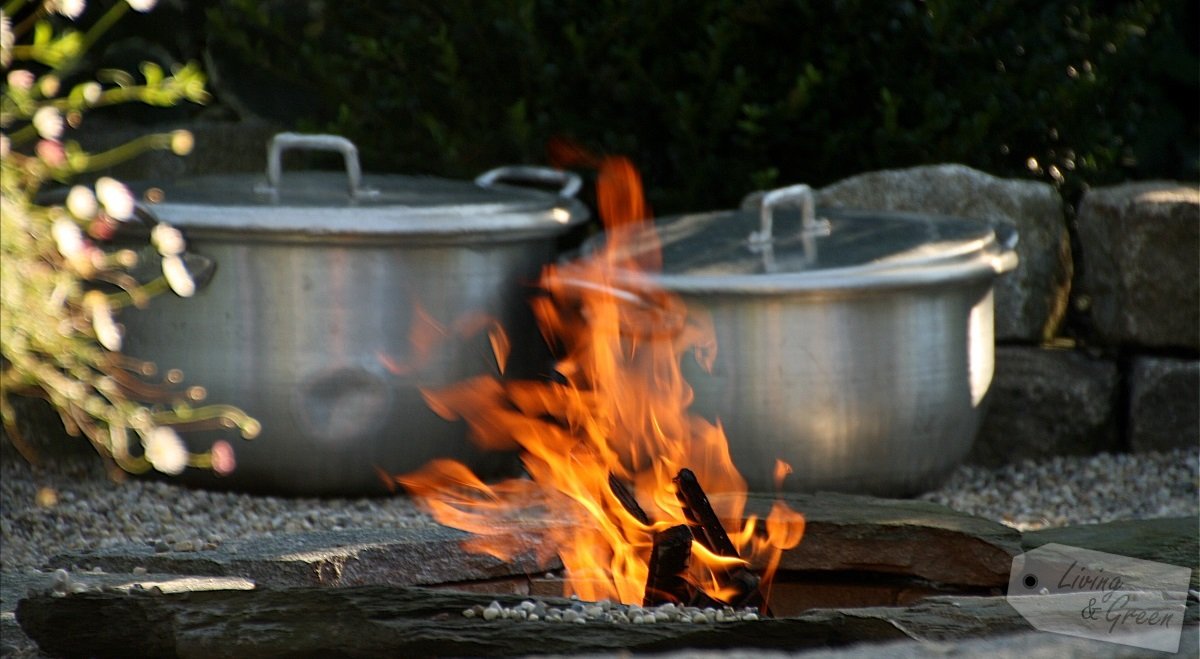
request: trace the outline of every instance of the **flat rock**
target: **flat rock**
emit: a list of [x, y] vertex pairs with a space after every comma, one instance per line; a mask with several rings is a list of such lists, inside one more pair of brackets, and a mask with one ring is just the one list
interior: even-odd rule
[[58, 555], [50, 560], [51, 567], [98, 566], [107, 572], [130, 572], [139, 567], [155, 573], [244, 577], [266, 586], [346, 586], [366, 584], [431, 585], [498, 579], [561, 567], [556, 557], [544, 562], [537, 559], [537, 523], [509, 529], [507, 542], [523, 550], [513, 561], [502, 561], [491, 556], [469, 552], [461, 546], [469, 533], [438, 526], [415, 529], [365, 529], [288, 534], [228, 542], [215, 549], [190, 552], [159, 552], [144, 544], [122, 545], [99, 550]]
[[1022, 536], [1022, 546], [1025, 551], [1050, 543], [1056, 543], [1114, 554], [1192, 568], [1191, 589], [1200, 588], [1200, 528], [1195, 517], [1182, 517], [1142, 520], [1127, 520], [1099, 524], [1081, 525], [1027, 532]]
[[[1026, 631], [1032, 628], [1002, 597], [933, 598], [907, 608], [881, 607], [813, 611], [797, 617], [707, 624], [667, 623], [644, 625], [592, 622], [576, 624], [464, 618], [463, 609], [485, 604], [494, 598], [466, 593], [383, 586], [363, 586], [339, 589], [301, 588], [190, 592], [154, 596], [100, 592], [58, 597], [38, 595], [20, 601], [16, 616], [22, 627], [46, 652], [63, 657], [125, 657], [135, 647], [139, 657], [426, 656], [493, 656], [610, 651], [657, 652], [662, 650], [744, 648], [793, 649], [842, 646], [853, 643], [910, 640], [945, 642]], [[521, 597], [494, 597], [507, 607], [517, 603]], [[1196, 620], [1196, 606], [1192, 602], [1184, 620]], [[570, 600], [549, 600], [551, 606], [569, 606]]]
[[[1062, 658], [1097, 659], [1139, 659], [1145, 657], [1176, 657], [1192, 659], [1200, 655], [1200, 638], [1195, 627], [1186, 627], [1181, 636], [1179, 650], [1176, 654], [1158, 653], [1147, 654], [1145, 649], [1115, 643], [1036, 631], [1018, 632], [985, 638], [960, 640], [951, 642], [907, 640], [882, 643], [862, 643], [850, 646], [794, 652], [748, 649], [671, 651], [655, 655], [656, 659], [877, 659], [884, 656], [890, 659], [927, 659], [931, 657], [986, 657], [990, 659], [1058, 659]], [[590, 654], [581, 655], [546, 655], [539, 659], [554, 659], [565, 656], [572, 656], [578, 659], [626, 659], [627, 654], [614, 653]]]
[[[792, 508], [803, 513], [806, 520], [805, 534], [799, 546], [783, 554], [780, 565], [783, 570], [868, 572], [907, 575], [942, 584], [979, 587], [1006, 586], [1013, 556], [1021, 552], [1019, 534], [1014, 529], [989, 520], [957, 512], [938, 504], [912, 500], [894, 500], [833, 493], [820, 493], [811, 495], [793, 494], [784, 498]], [[747, 512], [766, 517], [774, 498], [755, 494], [747, 500]]]
[[[109, 572], [129, 572], [140, 566], [152, 572], [245, 577], [265, 586], [341, 586], [380, 584], [425, 586], [508, 579], [562, 567], [557, 558], [537, 561], [539, 523], [511, 527], [512, 542], [527, 548], [514, 562], [504, 562], [490, 556], [468, 552], [460, 546], [469, 534], [448, 528], [355, 530], [285, 535], [227, 543], [214, 550], [157, 553], [147, 545], [128, 545], [87, 552], [62, 554], [51, 559], [51, 567], [98, 566]], [[905, 575], [942, 584], [983, 588], [1006, 585], [1012, 556], [1021, 551], [1018, 532], [995, 522], [957, 512], [929, 502], [821, 493], [811, 495], [789, 494], [784, 499], [807, 518], [806, 534], [800, 546], [783, 554], [781, 570], [860, 571]], [[747, 513], [766, 517], [774, 498], [754, 495], [747, 502]]]
[[1129, 431], [1130, 448], [1135, 451], [1164, 451], [1179, 448], [1197, 448], [1200, 444], [1200, 360], [1144, 356], [1134, 358], [1130, 376]]
[[1093, 328], [1103, 343], [1113, 346], [1179, 347], [1200, 350], [1200, 276], [1200, 192], [1194, 184], [1156, 181], [1127, 184], [1089, 190], [1081, 201], [1077, 219], [1080, 254], [1079, 294], [1086, 297]]
[[865, 209], [903, 211], [956, 216], [1016, 226], [1019, 234], [1017, 252], [1021, 262], [1016, 270], [1000, 278], [996, 283], [995, 306], [996, 339], [1003, 341], [1039, 341], [1054, 335], [1065, 314], [1073, 270], [1069, 238], [1061, 198], [1050, 185], [1034, 181], [1001, 179], [962, 165], [945, 164], [866, 173], [849, 178], [821, 189], [817, 195], [818, 204]]
[[1116, 421], [1118, 367], [1114, 361], [1092, 358], [1079, 351], [1019, 346], [997, 346], [995, 360], [995, 372], [986, 412], [968, 461], [977, 464], [992, 466], [1029, 459], [1042, 459], [1058, 455], [1088, 455], [1119, 449], [1121, 440]]

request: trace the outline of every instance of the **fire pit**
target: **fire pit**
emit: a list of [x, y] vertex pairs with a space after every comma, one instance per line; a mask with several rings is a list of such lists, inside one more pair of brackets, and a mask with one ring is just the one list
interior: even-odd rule
[[[70, 574], [62, 591], [86, 591], [62, 596], [52, 575], [46, 575], [49, 591], [32, 591], [16, 611], [23, 628], [49, 652], [63, 656], [145, 656], [275, 656], [328, 653], [355, 656], [487, 656], [627, 650], [656, 651], [711, 648], [806, 648], [913, 639], [948, 642], [1031, 629], [1003, 598], [1012, 556], [1039, 543], [1065, 540], [1094, 547], [1105, 538], [1159, 537], [1141, 548], [1148, 558], [1194, 563], [1195, 527], [1186, 518], [1144, 524], [1140, 531], [1082, 527], [1057, 534], [1028, 534], [931, 504], [826, 494], [788, 497], [788, 504], [809, 511], [805, 543], [783, 554], [771, 596], [773, 618], [721, 606], [687, 609], [675, 604], [644, 606], [561, 598], [561, 568], [535, 560], [540, 525], [553, 522], [538, 516], [507, 528], [505, 538], [519, 553], [511, 563], [460, 549], [468, 534], [440, 529], [417, 531], [363, 531], [239, 541], [219, 551], [158, 553], [144, 545], [56, 557], [51, 563], [103, 566], [105, 574]], [[762, 514], [774, 503], [769, 497], [749, 497], [747, 515]], [[1191, 603], [1187, 619], [1194, 630], [1197, 605]], [[245, 586], [229, 585], [231, 574], [240, 574]], [[128, 574], [138, 566], [148, 574]]]

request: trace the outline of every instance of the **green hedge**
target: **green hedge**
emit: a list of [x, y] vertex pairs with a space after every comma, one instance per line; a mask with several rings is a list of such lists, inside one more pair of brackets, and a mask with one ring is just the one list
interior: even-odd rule
[[1188, 0], [1105, 2], [1096, 0], [879, 2], [872, 0], [806, 2], [779, 0], [585, 0], [430, 0], [335, 2], [224, 0], [207, 11], [210, 51], [217, 63], [216, 92], [223, 90], [251, 109], [305, 129], [335, 131], [356, 140], [370, 169], [469, 176], [501, 163], [545, 161], [544, 145], [551, 136], [568, 136], [595, 150], [630, 155], [644, 172], [652, 204], [660, 212], [731, 206], [750, 189], [800, 181], [822, 184], [866, 170], [955, 160], [998, 175], [1034, 177], [1062, 184], [1065, 192], [1133, 177], [1197, 177], [1197, 104], [1196, 9]]

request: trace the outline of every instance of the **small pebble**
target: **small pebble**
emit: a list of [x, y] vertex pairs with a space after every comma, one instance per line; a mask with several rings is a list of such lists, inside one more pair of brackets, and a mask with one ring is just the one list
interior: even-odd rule
[[500, 611], [489, 607], [489, 608], [484, 609], [482, 616], [485, 620], [494, 620], [500, 616]]
[[143, 566], [135, 566], [132, 570], [132, 574], [140, 576], [148, 573], [147, 568]]

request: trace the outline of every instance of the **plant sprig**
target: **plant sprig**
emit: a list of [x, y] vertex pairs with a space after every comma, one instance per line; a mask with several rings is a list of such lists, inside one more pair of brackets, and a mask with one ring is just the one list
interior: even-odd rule
[[[31, 7], [25, 0], [10, 0], [0, 12], [0, 60], [8, 71], [0, 105], [0, 248], [4, 263], [0, 276], [0, 412], [6, 434], [27, 459], [37, 462], [37, 454], [18, 429], [14, 396], [36, 396], [50, 401], [70, 434], [85, 436], [101, 455], [125, 472], [141, 473], [152, 469], [175, 475], [188, 466], [226, 473], [233, 468], [232, 446], [222, 439], [200, 454], [189, 452], [175, 428], [226, 427], [249, 439], [259, 434], [259, 422], [230, 405], [203, 405], [204, 387], [178, 387], [181, 375], [170, 370], [162, 381], [149, 381], [156, 368], [120, 353], [123, 335], [113, 311], [127, 305], [145, 306], [153, 296], [170, 292], [187, 298], [196, 290], [184, 258], [184, 240], [176, 229], [161, 223], [153, 228], [150, 248], [142, 250], [103, 248], [122, 223], [134, 219], [135, 201], [127, 186], [103, 176], [92, 185], [73, 185], [61, 204], [45, 204], [38, 195], [49, 182], [71, 184], [80, 174], [101, 170], [149, 150], [168, 149], [181, 156], [191, 152], [194, 137], [186, 130], [146, 135], [104, 152], [90, 154], [64, 134], [80, 125], [86, 112], [94, 108], [134, 102], [166, 107], [186, 101], [202, 103], [208, 99], [204, 74], [194, 62], [168, 70], [148, 61], [140, 66], [141, 81], [126, 71], [101, 70], [94, 79], [63, 90], [62, 80], [76, 71], [88, 49], [130, 9], [149, 11], [154, 0], [128, 0], [114, 4], [84, 32], [51, 19], [57, 13], [73, 20], [83, 12], [84, 0], [45, 0]], [[146, 259], [158, 259], [161, 274], [140, 282], [131, 271]]]

